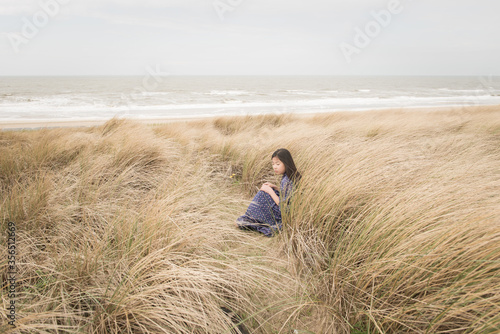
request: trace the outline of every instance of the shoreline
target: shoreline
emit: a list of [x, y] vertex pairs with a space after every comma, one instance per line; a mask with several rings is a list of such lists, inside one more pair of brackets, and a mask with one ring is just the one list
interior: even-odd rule
[[[43, 129], [62, 128], [93, 127], [102, 125], [111, 120], [112, 118], [107, 119], [95, 120], [37, 120], [33, 119], [24, 121], [0, 121], [0, 131], [32, 130]], [[155, 124], [177, 122], [185, 122], [201, 120], [212, 117], [195, 117], [191, 118], [188, 117], [184, 118], [160, 118], [142, 119], [122, 118], [142, 123], [151, 124]]]
[[[24, 121], [0, 121], [0, 131], [11, 131], [34, 130], [60, 128], [73, 128], [101, 126], [113, 118], [96, 120], [62, 120], [58, 119], [50, 120], [43, 120], [31, 119]], [[498, 108], [500, 111], [500, 105], [476, 105], [472, 106], [449, 106], [409, 107], [357, 110], [340, 110], [312, 113], [281, 113], [303, 118], [312, 117], [319, 115], [323, 115], [341, 113], [345, 114], [348, 113], [357, 114], [379, 112], [437, 112], [451, 112], [458, 109], [462, 110], [466, 110]], [[177, 122], [191, 122], [218, 118], [223, 117], [236, 117], [255, 116], [266, 115], [264, 114], [247, 115], [219, 115], [200, 117], [199, 116], [178, 118], [147, 118], [143, 119], [123, 118], [124, 119], [147, 124], [159, 124]]]

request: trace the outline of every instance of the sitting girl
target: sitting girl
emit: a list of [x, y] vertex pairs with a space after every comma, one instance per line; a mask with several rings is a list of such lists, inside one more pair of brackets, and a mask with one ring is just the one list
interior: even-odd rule
[[281, 213], [285, 206], [289, 204], [290, 198], [294, 187], [300, 179], [301, 175], [297, 170], [289, 150], [281, 148], [276, 151], [272, 154], [272, 164], [274, 172], [279, 175], [283, 175], [279, 190], [277, 186], [271, 183], [267, 182], [263, 184], [260, 190], [254, 197], [245, 214], [239, 217], [236, 222], [239, 228], [254, 230], [260, 232], [269, 237], [276, 233], [282, 226], [282, 220]]

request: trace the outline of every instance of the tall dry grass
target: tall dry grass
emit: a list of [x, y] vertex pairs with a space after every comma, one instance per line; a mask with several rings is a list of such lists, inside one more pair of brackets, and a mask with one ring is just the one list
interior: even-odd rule
[[[8, 220], [16, 222], [18, 233], [18, 325], [21, 332], [230, 333], [236, 326], [222, 308], [233, 310], [251, 333], [287, 333], [295, 329], [300, 333], [491, 333], [500, 331], [500, 223], [500, 108], [484, 107], [427, 111], [385, 111], [323, 114], [318, 116], [274, 115], [218, 118], [211, 120], [150, 126], [114, 120], [101, 127], [0, 133], [0, 164], [2, 231]], [[303, 176], [285, 220], [282, 234], [271, 239], [235, 229], [233, 222], [244, 210], [263, 181], [279, 182], [270, 168], [270, 154], [279, 147], [289, 148]], [[3, 288], [3, 306], [9, 301]], [[6, 259], [0, 262], [5, 273]], [[4, 322], [2, 330], [11, 330]]]
[[471, 108], [425, 111], [388, 111], [326, 114], [309, 117], [274, 115], [251, 117], [219, 118], [211, 122], [200, 122], [184, 127], [167, 125], [156, 130], [159, 134], [177, 138], [185, 144], [210, 153], [213, 158], [227, 163], [229, 173], [235, 173], [248, 199], [252, 196], [261, 182], [274, 179], [269, 173], [270, 154], [279, 147], [289, 147], [304, 177], [293, 201], [290, 215], [285, 217], [284, 229], [279, 241], [303, 281], [310, 283], [318, 311], [315, 330], [319, 333], [376, 332], [401, 333], [487, 333], [500, 331], [500, 167], [500, 109], [496, 107]]
[[[7, 256], [1, 258], [2, 286], [1, 331], [7, 333], [237, 333], [237, 325], [227, 312], [229, 308], [251, 332], [270, 333], [291, 328], [297, 320], [285, 310], [299, 308], [303, 303], [300, 288], [287, 271], [286, 264], [268, 252], [274, 247], [253, 235], [244, 234], [233, 227], [233, 220], [245, 206], [243, 200], [232, 195], [234, 186], [219, 164], [209, 160], [201, 152], [184, 147], [176, 139], [156, 136], [151, 127], [126, 121], [112, 120], [102, 126], [86, 129], [59, 129], [0, 133], [0, 163], [2, 231], [6, 232], [8, 221], [15, 222], [17, 230], [16, 330], [7, 324], [6, 307], [10, 301], [6, 292]], [[1, 234], [2, 245], [6, 244], [6, 233]]]

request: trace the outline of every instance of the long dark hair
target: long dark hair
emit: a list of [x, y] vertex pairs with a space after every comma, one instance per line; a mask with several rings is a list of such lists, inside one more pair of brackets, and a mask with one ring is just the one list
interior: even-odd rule
[[285, 166], [285, 174], [295, 183], [299, 181], [300, 181], [301, 175], [297, 170], [297, 169], [294, 162], [290, 152], [286, 149], [282, 148], [280, 148], [273, 153], [271, 159], [275, 157], [277, 157]]

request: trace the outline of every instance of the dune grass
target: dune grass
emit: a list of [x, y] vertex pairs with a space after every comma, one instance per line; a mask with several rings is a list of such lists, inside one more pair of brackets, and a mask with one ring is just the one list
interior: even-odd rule
[[[271, 246], [254, 242], [255, 236], [241, 233], [233, 227], [232, 220], [245, 206], [232, 195], [232, 183], [217, 166], [195, 152], [187, 150], [174, 141], [157, 137], [150, 127], [125, 121], [113, 120], [100, 127], [81, 130], [65, 129], [1, 133], [2, 151], [2, 230], [6, 231], [8, 221], [16, 222], [17, 232], [17, 328], [18, 332], [63, 333], [231, 333], [235, 325], [221, 307], [236, 313], [247, 327], [260, 332], [273, 332], [292, 323], [281, 307], [304, 303], [296, 295], [297, 286], [286, 268], [286, 262], [269, 255]], [[6, 322], [6, 311], [2, 308], [2, 332], [14, 331]], [[2, 294], [3, 305], [8, 305], [9, 300], [4, 288]], [[7, 257], [2, 260], [2, 273], [6, 272]], [[6, 241], [3, 233], [2, 244]]]
[[[381, 111], [322, 114], [314, 116], [274, 115], [217, 118], [208, 120], [147, 126], [128, 121], [112, 120], [102, 126], [85, 129], [60, 129], [0, 133], [0, 164], [2, 231], [10, 220], [16, 223], [18, 280], [17, 323], [19, 332], [64, 333], [232, 333], [236, 326], [223, 308], [232, 310], [251, 333], [358, 333], [492, 333], [500, 331], [500, 109], [496, 107], [422, 111]], [[234, 220], [243, 213], [262, 181], [278, 182], [270, 167], [270, 154], [279, 147], [289, 148], [303, 176], [279, 236], [271, 239], [235, 229]], [[2, 331], [10, 331], [2, 308]], [[5, 306], [9, 301], [4, 288], [1, 299]], [[2, 272], [6, 271], [6, 258], [1, 260]]]

